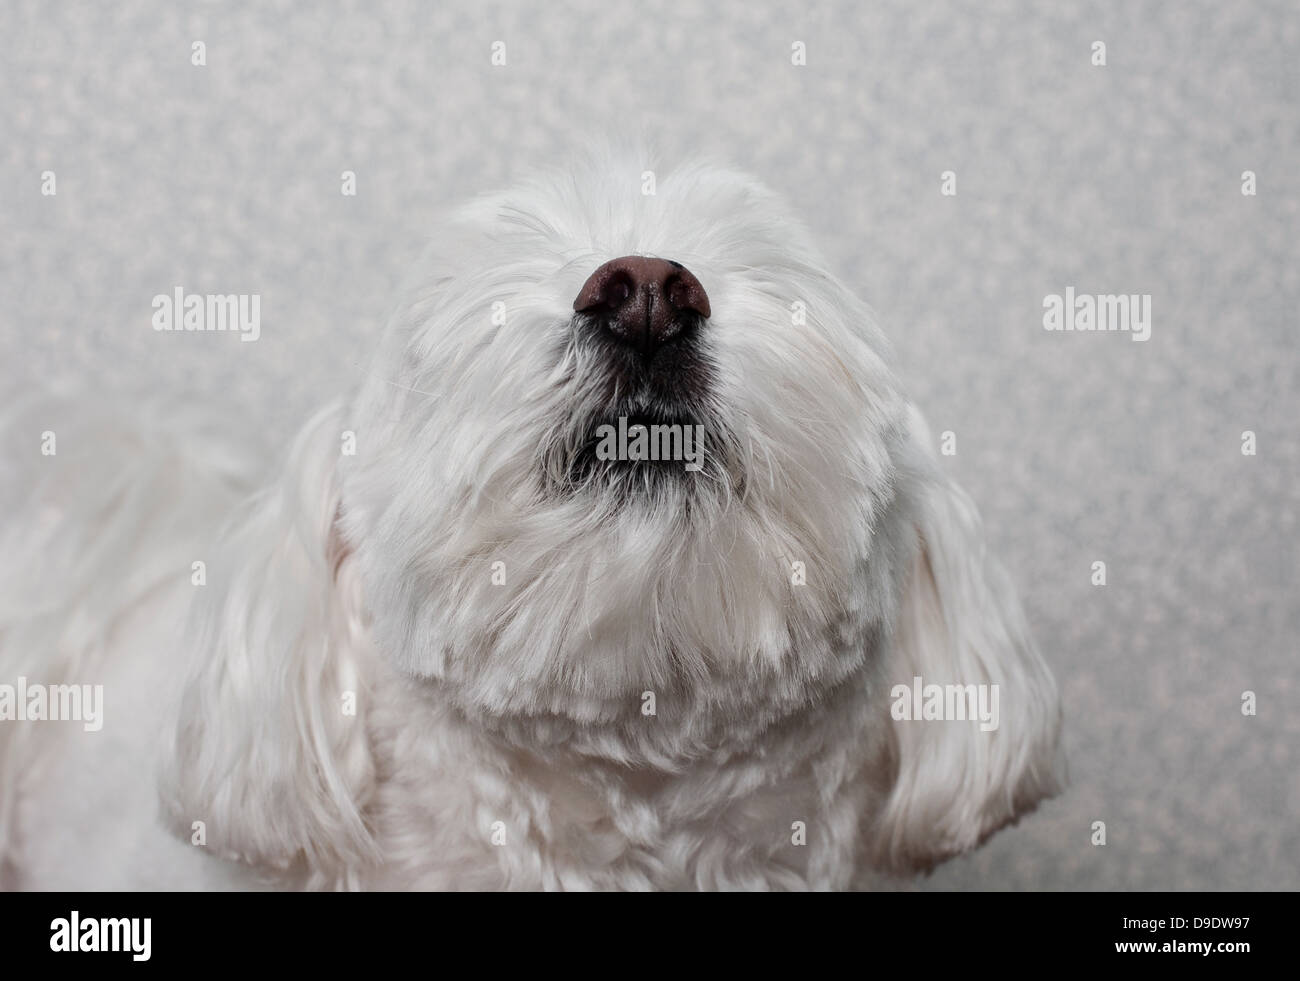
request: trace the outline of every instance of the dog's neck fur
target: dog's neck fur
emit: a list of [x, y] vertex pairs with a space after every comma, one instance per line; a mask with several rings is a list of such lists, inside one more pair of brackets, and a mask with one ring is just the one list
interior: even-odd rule
[[[878, 646], [890, 640], [874, 628], [864, 656], [846, 658], [843, 676], [791, 700], [771, 691], [744, 711], [697, 706], [692, 711], [645, 716], [634, 706], [624, 719], [596, 727], [560, 717], [496, 716], [459, 708], [440, 683], [388, 675], [375, 710], [376, 789], [367, 809], [387, 862], [364, 876], [385, 887], [445, 888], [453, 885], [446, 870], [456, 868], [455, 887], [551, 888], [580, 883], [601, 888], [748, 888], [768, 885], [844, 887], [854, 867], [851, 838], [794, 844], [792, 828], [868, 819], [885, 788], [879, 777], [889, 769], [862, 752], [867, 745], [883, 748]], [[466, 867], [478, 867], [482, 874], [465, 878]]]
[[[656, 691], [654, 716], [633, 696], [601, 722], [556, 713], [500, 712], [475, 703], [465, 689], [445, 679], [410, 676], [382, 657], [370, 729], [378, 783], [366, 811], [388, 862], [370, 874], [383, 887], [445, 888], [446, 868], [458, 868], [457, 886], [547, 888], [579, 883], [608, 888], [844, 887], [857, 863], [852, 833], [795, 846], [792, 829], [837, 821], [850, 828], [870, 821], [887, 786], [889, 742], [882, 733], [888, 718], [882, 671], [893, 613], [858, 607], [817, 633], [817, 651], [791, 650], [779, 670], [725, 670], [698, 688], [684, 680]], [[893, 506], [877, 522], [876, 572], [898, 596], [914, 545], [909, 514]], [[819, 674], [800, 673], [804, 663], [821, 665]], [[466, 866], [481, 868], [481, 877], [465, 879]]]

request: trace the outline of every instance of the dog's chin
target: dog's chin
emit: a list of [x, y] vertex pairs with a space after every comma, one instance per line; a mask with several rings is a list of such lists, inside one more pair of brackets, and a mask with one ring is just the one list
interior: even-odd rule
[[[557, 428], [555, 442], [543, 452], [546, 492], [563, 496], [593, 494], [610, 504], [629, 505], [639, 502], [684, 503], [715, 490], [725, 470], [727, 441], [712, 403], [713, 366], [695, 335], [662, 347], [651, 357], [608, 341], [591, 322], [579, 324], [589, 378], [576, 407], [571, 403], [562, 414], [567, 424]], [[623, 453], [637, 442], [641, 433], [643, 452]]]
[[651, 445], [648, 433], [711, 433], [711, 428], [700, 415], [679, 411], [657, 411], [626, 407], [597, 415], [584, 427], [582, 440], [570, 451], [560, 481], [552, 481], [551, 491], [566, 496], [589, 495], [614, 505], [656, 504], [668, 501], [682, 505], [710, 491], [717, 478], [717, 464], [706, 434], [703, 446], [693, 447], [703, 454], [696, 463], [671, 454], [652, 454], [645, 458], [626, 458], [608, 453], [612, 438], [615, 448], [620, 444], [619, 434], [628, 433], [628, 442], [635, 441], [639, 432], [647, 435], [642, 445]]

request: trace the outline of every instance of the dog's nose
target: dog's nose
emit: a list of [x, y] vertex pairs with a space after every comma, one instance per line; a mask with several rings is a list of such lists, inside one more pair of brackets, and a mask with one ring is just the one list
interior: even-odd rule
[[603, 326], [617, 339], [648, 356], [660, 347], [711, 314], [708, 297], [698, 279], [681, 264], [671, 260], [640, 256], [626, 256], [603, 263], [588, 279], [574, 302], [574, 310], [599, 317]]

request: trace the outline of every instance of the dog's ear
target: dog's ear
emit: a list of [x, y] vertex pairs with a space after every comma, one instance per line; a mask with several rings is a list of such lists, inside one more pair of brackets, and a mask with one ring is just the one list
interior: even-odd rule
[[187, 637], [192, 661], [181, 699], [175, 742], [166, 758], [162, 783], [167, 815], [178, 833], [193, 838], [201, 821], [206, 848], [225, 857], [283, 868], [298, 862], [314, 875], [335, 875], [369, 858], [373, 846], [362, 812], [373, 777], [373, 764], [361, 709], [369, 630], [355, 563], [338, 530], [341, 427], [337, 408], [316, 416], [295, 439], [280, 479], [248, 501], [225, 535], [216, 558], [208, 564], [206, 585], [197, 592]]
[[[1059, 743], [1060, 703], [1054, 679], [1034, 645], [1012, 583], [1000, 564], [987, 553], [977, 512], [971, 499], [941, 470], [923, 419], [912, 409], [907, 462], [900, 472], [903, 492], [910, 499], [918, 540], [907, 578], [882, 680], [891, 697], [888, 722], [892, 783], [874, 829], [873, 849], [878, 866], [903, 871], [922, 869], [968, 849], [1064, 786], [1064, 762]], [[952, 698], [968, 721], [915, 719], [915, 690], [930, 685], [964, 687]], [[971, 695], [988, 709], [996, 705], [996, 722], [970, 721]]]

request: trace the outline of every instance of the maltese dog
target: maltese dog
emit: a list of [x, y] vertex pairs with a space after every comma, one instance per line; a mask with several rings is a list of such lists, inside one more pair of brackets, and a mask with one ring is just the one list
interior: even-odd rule
[[1005, 572], [986, 551], [974, 505], [943, 471], [932, 437], [898, 381], [882, 334], [779, 200], [751, 177], [706, 163], [688, 166], [643, 187], [640, 166], [606, 157], [478, 199], [447, 218], [390, 318], [363, 382], [308, 422], [284, 454], [268, 462], [188, 410], [124, 416], [80, 400], [35, 399], [11, 408], [4, 426], [13, 468], [0, 541], [0, 879], [9, 888], [859, 889], [881, 873], [913, 873], [969, 849], [1062, 787], [1059, 697]]

